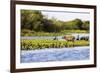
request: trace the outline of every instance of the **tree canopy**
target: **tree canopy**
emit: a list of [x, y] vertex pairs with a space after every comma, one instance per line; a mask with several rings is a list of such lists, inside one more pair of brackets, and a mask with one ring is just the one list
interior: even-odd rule
[[46, 17], [45, 19], [45, 16], [40, 12], [42, 11], [32, 10], [21, 10], [21, 27], [22, 31], [24, 29], [26, 29], [37, 32], [39, 31], [48, 32], [59, 32], [63, 30], [70, 30], [74, 29], [83, 30], [89, 30], [89, 28], [90, 22], [88, 21], [82, 21], [82, 20], [77, 18], [73, 20], [69, 21], [65, 20], [67, 21], [64, 21], [58, 20], [54, 18], [49, 19]]

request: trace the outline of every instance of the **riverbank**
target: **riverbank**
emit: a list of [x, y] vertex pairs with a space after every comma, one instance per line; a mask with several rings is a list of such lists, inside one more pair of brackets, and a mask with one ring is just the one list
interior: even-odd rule
[[63, 30], [60, 32], [45, 32], [41, 31], [37, 32], [29, 30], [23, 30], [22, 29], [21, 34], [22, 37], [29, 36], [27, 37], [32, 36], [63, 36], [69, 34], [75, 33], [80, 34], [81, 33], [85, 34], [89, 34], [89, 31], [87, 30], [76, 30], [73, 29], [69, 30]]

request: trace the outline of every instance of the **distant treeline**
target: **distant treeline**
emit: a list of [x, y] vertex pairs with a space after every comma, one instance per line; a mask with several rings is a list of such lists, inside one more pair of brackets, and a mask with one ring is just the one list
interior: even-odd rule
[[63, 30], [89, 30], [89, 28], [90, 22], [88, 21], [82, 21], [80, 18], [79, 20], [76, 16], [76, 19], [69, 21], [65, 20], [67, 21], [64, 21], [58, 20], [54, 18], [48, 19], [48, 17], [44, 15], [43, 15], [41, 11], [33, 10], [21, 10], [21, 30], [24, 30], [25, 29], [37, 32], [43, 31], [44, 32], [61, 32]]

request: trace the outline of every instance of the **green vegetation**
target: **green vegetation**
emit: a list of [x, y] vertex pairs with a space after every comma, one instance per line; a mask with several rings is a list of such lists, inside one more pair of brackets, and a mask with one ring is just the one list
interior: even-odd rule
[[[21, 49], [24, 50], [33, 50], [37, 49], [52, 48], [62, 48], [67, 47], [82, 46], [87, 46], [89, 45], [89, 41], [87, 40], [88, 41], [84, 40], [74, 40], [75, 38], [74, 36], [70, 36], [68, 37], [66, 35], [71, 35], [71, 33], [89, 33], [89, 29], [90, 23], [89, 21], [82, 21], [82, 20], [77, 18], [73, 20], [69, 21], [65, 20], [67, 21], [64, 21], [58, 20], [53, 17], [54, 18], [49, 19], [47, 16], [43, 15], [41, 11], [33, 10], [21, 10], [21, 36], [63, 36], [64, 38], [65, 40], [66, 41], [54, 40], [49, 40], [43, 39], [41, 40], [37, 39], [31, 40], [22, 40], [21, 38]], [[66, 36], [65, 38], [64, 36], [65, 36]]]
[[63, 36], [67, 34], [76, 33], [89, 33], [89, 31], [85, 30], [64, 30], [60, 32], [46, 32], [40, 31], [42, 32], [37, 32], [25, 29], [23, 29], [21, 35], [22, 36]]
[[90, 22], [88, 21], [83, 21], [77, 18], [73, 20], [69, 21], [65, 20], [67, 21], [64, 21], [58, 20], [54, 18], [48, 19], [48, 17], [47, 17], [44, 15], [43, 15], [41, 11], [33, 10], [21, 10], [21, 36], [49, 36], [64, 35], [70, 33], [89, 33], [89, 28]]
[[89, 41], [82, 40], [74, 41], [75, 42], [69, 41], [65, 41], [51, 40], [40, 40], [36, 39], [38, 40], [21, 40], [21, 49], [24, 50], [32, 50], [39, 49], [52, 48], [61, 48], [68, 47], [81, 46], [88, 46], [89, 45]]

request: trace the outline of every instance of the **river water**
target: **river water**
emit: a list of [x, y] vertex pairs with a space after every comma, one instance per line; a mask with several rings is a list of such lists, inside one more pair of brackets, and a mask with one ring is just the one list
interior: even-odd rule
[[[54, 39], [56, 37], [54, 36], [21, 36], [21, 39], [29, 39], [27, 40], [36, 39]], [[73, 34], [69, 34], [75, 37], [75, 39], [79, 38], [80, 39], [82, 37], [89, 37], [89, 34], [83, 33], [78, 33], [80, 34], [76, 33], [71, 33]], [[57, 36], [58, 40], [62, 40], [63, 38], [62, 37], [64, 36]]]
[[85, 60], [89, 59], [90, 55], [89, 52], [90, 54], [90, 49], [89, 51], [90, 47], [88, 46], [83, 46], [85, 47], [81, 46], [83, 47], [78, 47], [64, 48], [58, 48], [60, 49], [56, 48], [46, 49], [36, 50], [32, 50], [26, 51], [28, 50], [22, 50], [21, 53], [21, 61], [19, 62], [24, 63], [39, 62], [47, 62], [51, 61], [49, 62], [54, 61], [66, 61], [81, 60]]

